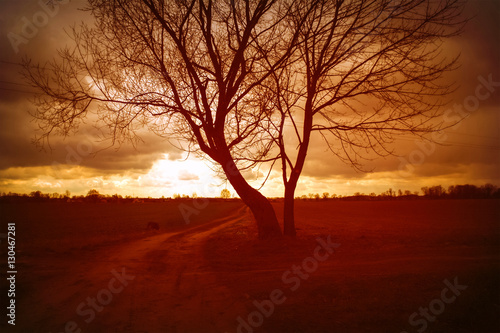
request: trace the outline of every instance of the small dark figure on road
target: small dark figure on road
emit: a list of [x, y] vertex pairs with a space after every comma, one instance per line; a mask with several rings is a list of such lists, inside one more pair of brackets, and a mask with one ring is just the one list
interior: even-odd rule
[[148, 229], [153, 230], [159, 230], [159, 224], [155, 222], [149, 222], [147, 226]]

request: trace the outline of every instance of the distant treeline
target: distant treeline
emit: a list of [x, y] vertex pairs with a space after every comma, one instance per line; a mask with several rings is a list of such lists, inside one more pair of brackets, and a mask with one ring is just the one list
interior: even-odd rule
[[[110, 195], [100, 194], [96, 189], [90, 189], [86, 195], [71, 195], [69, 190], [62, 194], [56, 193], [43, 193], [40, 191], [34, 191], [29, 194], [7, 193], [0, 193], [0, 202], [25, 202], [23, 201], [38, 202], [54, 201], [65, 202], [79, 202], [102, 203], [133, 203], [156, 202], [165, 202], [173, 200], [177, 201], [199, 199], [206, 199], [197, 196], [195, 192], [191, 196], [187, 195], [174, 194], [173, 197], [167, 197], [155, 198], [149, 197], [145, 198], [139, 197], [134, 197], [129, 195], [125, 196], [117, 194]], [[210, 200], [240, 200], [238, 199], [232, 199], [228, 194], [229, 190], [223, 190], [220, 198], [206, 198]]]
[[406, 200], [429, 199], [487, 199], [500, 198], [500, 188], [491, 184], [487, 184], [480, 186], [465, 184], [467, 185], [459, 185], [449, 186], [447, 190], [442, 186], [440, 185], [429, 187], [423, 187], [421, 192], [417, 191], [412, 192], [407, 190], [404, 191], [400, 190], [395, 191], [390, 188], [390, 189], [378, 195], [374, 193], [366, 194], [358, 192], [350, 196], [338, 196], [335, 194], [330, 195], [328, 192], [322, 194], [316, 193], [317, 194], [311, 193], [295, 198], [301, 200], [385, 200]]
[[[358, 192], [350, 196], [345, 196], [333, 194], [326, 192], [321, 194], [317, 193], [311, 193], [295, 198], [298, 200], [344, 200], [348, 201], [357, 200], [407, 200], [430, 199], [500, 199], [500, 188], [491, 184], [487, 184], [480, 186], [466, 184], [450, 186], [446, 189], [440, 185], [429, 187], [423, 187], [421, 193], [417, 191], [413, 192], [406, 190], [404, 191], [400, 190], [394, 191], [390, 189], [378, 195], [374, 193], [366, 194]], [[100, 194], [97, 190], [92, 189], [85, 195], [75, 196], [71, 196], [69, 190], [62, 194], [56, 193], [43, 193], [40, 191], [34, 191], [29, 194], [7, 193], [0, 193], [0, 202], [5, 202], [32, 201], [39, 202], [50, 201], [73, 202], [114, 203], [133, 203], [156, 202], [165, 202], [173, 200], [184, 200], [201, 199], [194, 192], [191, 196], [185, 195], [175, 194], [171, 197], [152, 198], [150, 197], [144, 198], [128, 196], [123, 196], [118, 194], [110, 195]], [[230, 192], [226, 189], [222, 190], [220, 198], [208, 198], [211, 200], [240, 200], [231, 197]], [[272, 201], [278, 201], [283, 198], [271, 198]]]
[[296, 199], [305, 200], [309, 200], [313, 199], [317, 200], [326, 199], [349, 200], [407, 200], [430, 199], [489, 199], [500, 198], [500, 188], [491, 184], [487, 184], [480, 186], [465, 184], [467, 185], [457, 185], [449, 186], [447, 190], [442, 186], [440, 185], [429, 187], [422, 187], [420, 192], [417, 191], [413, 192], [406, 190], [405, 191], [399, 190], [395, 191], [390, 188], [390, 189], [378, 195], [374, 193], [366, 194], [358, 192], [350, 196], [338, 196], [334, 194], [330, 196], [328, 193], [318, 194], [308, 194], [308, 196], [302, 196]]

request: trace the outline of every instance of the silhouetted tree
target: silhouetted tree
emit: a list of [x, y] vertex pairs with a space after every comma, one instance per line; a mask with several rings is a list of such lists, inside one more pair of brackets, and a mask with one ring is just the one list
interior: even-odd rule
[[231, 198], [231, 194], [229, 190], [225, 189], [224, 188], [221, 192], [221, 198], [226, 199], [227, 199]]
[[467, 199], [478, 197], [480, 193], [480, 191], [478, 187], [474, 185], [466, 184], [467, 185], [462, 185], [450, 186], [448, 190], [449, 195], [454, 198]]
[[362, 167], [360, 160], [370, 151], [380, 155], [391, 154], [389, 147], [396, 135], [404, 133], [422, 135], [438, 130], [441, 122], [432, 121], [442, 115], [439, 107], [445, 103], [442, 97], [452, 90], [450, 84], [442, 80], [443, 74], [455, 68], [456, 57], [449, 60], [442, 56], [441, 48], [444, 38], [458, 34], [463, 23], [460, 18], [463, 1], [457, 0], [348, 0], [298, 0], [288, 19], [293, 30], [299, 32], [297, 47], [292, 57], [287, 58], [287, 65], [277, 69], [269, 86], [276, 98], [275, 104], [281, 116], [279, 120], [272, 121], [278, 132], [275, 141], [280, 149], [283, 182], [285, 186], [284, 231], [285, 235], [295, 235], [293, 203], [294, 193], [304, 165], [313, 132], [322, 136], [331, 153], [358, 169]]
[[293, 2], [280, 0], [234, 1], [172, 0], [167, 1], [149, 0], [90, 0], [87, 7], [95, 19], [95, 25], [83, 24], [71, 32], [77, 46], [61, 50], [59, 58], [42, 66], [25, 62], [27, 78], [44, 92], [37, 101], [36, 117], [43, 132], [38, 142], [43, 143], [53, 131], [66, 135], [91, 114], [96, 113], [99, 125], [107, 125], [109, 137], [116, 143], [138, 139], [138, 130], [145, 127], [160, 136], [178, 139], [185, 143], [180, 147], [210, 159], [219, 166], [235, 190], [255, 216], [260, 238], [280, 236], [281, 232], [275, 213], [269, 201], [246, 181], [240, 172], [266, 160], [273, 141], [266, 139], [267, 132], [273, 129], [267, 114], [273, 112], [272, 100], [263, 87], [263, 82], [284, 63], [297, 39], [284, 18], [294, 9]]
[[422, 191], [426, 197], [437, 198], [443, 197], [446, 193], [446, 192], [442, 186], [441, 185], [437, 185], [437, 186], [426, 187], [422, 187]]
[[[429, 121], [439, 115], [437, 97], [447, 92], [447, 86], [438, 85], [442, 73], [453, 68], [453, 61], [447, 62], [438, 57], [441, 39], [455, 34], [459, 9], [458, 0], [297, 0], [216, 1], [192, 0], [88, 0], [88, 7], [95, 19], [95, 25], [90, 26], [83, 24], [72, 32], [76, 47], [61, 50], [59, 59], [41, 66], [25, 62], [27, 78], [44, 93], [37, 100], [36, 118], [42, 129], [41, 144], [54, 132], [67, 135], [89, 116], [106, 126], [114, 143], [137, 139], [137, 133], [143, 126], [162, 137], [181, 139], [183, 148], [209, 158], [219, 166], [235, 190], [255, 216], [260, 238], [281, 236], [275, 212], [269, 201], [246, 181], [241, 172], [260, 163], [281, 160], [285, 190], [284, 234], [295, 235], [293, 204], [295, 190], [303, 168], [312, 133], [320, 133], [333, 153], [358, 168], [359, 150], [371, 149], [380, 155], [388, 151], [386, 145], [395, 133], [427, 133], [437, 128]], [[298, 152], [290, 151], [290, 140], [285, 140], [284, 129], [287, 124], [293, 126]], [[274, 146], [279, 148], [277, 154], [270, 155]]]
[[30, 197], [36, 199], [36, 200], [41, 199], [43, 195], [42, 196], [42, 192], [38, 190], [39, 191], [33, 191], [30, 193]]
[[86, 200], [93, 202], [97, 202], [98, 201], [103, 197], [97, 190], [93, 189], [89, 190], [86, 196]]
[[483, 197], [488, 198], [494, 197], [496, 192], [498, 191], [498, 187], [492, 184], [486, 184], [482, 186], [481, 185], [480, 189]]
[[123, 197], [122, 196], [117, 194], [113, 194], [110, 199], [111, 202], [113, 202], [117, 203], [121, 201], [122, 201]]

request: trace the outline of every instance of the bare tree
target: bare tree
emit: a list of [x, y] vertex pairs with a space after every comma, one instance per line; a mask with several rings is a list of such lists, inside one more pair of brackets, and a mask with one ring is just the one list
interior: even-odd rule
[[229, 199], [231, 198], [231, 194], [229, 190], [225, 189], [224, 188], [221, 192], [221, 193], [220, 197], [224, 199]]
[[443, 96], [452, 91], [453, 87], [443, 75], [455, 68], [457, 57], [447, 58], [441, 48], [445, 39], [459, 33], [464, 22], [461, 18], [462, 0], [303, 0], [296, 2], [295, 10], [289, 18], [291, 29], [299, 35], [293, 55], [287, 58], [287, 65], [281, 67], [274, 73], [268, 87], [274, 94], [279, 115], [273, 115], [276, 133], [275, 142], [279, 149], [285, 193], [284, 216], [284, 234], [295, 236], [294, 205], [294, 193], [305, 162], [311, 138], [314, 133], [321, 135], [330, 151], [342, 160], [361, 170], [362, 166], [361, 160], [371, 152], [380, 155], [391, 154], [390, 145], [396, 136], [404, 133], [423, 135], [442, 129], [442, 124], [437, 118], [442, 115]]
[[[267, 133], [273, 130], [268, 115], [272, 110], [269, 104], [272, 99], [262, 87], [262, 82], [280, 67], [289, 55], [294, 36], [284, 32], [288, 27], [284, 18], [288, 16], [293, 1], [261, 0], [257, 1], [151, 0], [89, 0], [89, 8], [95, 18], [95, 25], [90, 26], [83, 24], [71, 31], [76, 47], [61, 50], [58, 58], [43, 66], [26, 61], [25, 66], [28, 79], [44, 92], [36, 101], [38, 107], [35, 115], [44, 134], [37, 139], [43, 143], [53, 131], [67, 136], [84, 119], [94, 119], [116, 143], [137, 139], [139, 130], [144, 127], [162, 137], [181, 140], [181, 148], [209, 158], [219, 166], [238, 194], [251, 210], [256, 220], [260, 238], [280, 236], [281, 232], [274, 210], [268, 200], [245, 180], [241, 172], [265, 160], [273, 143], [267, 138]], [[272, 62], [266, 61], [264, 55], [274, 57]]]
[[[256, 219], [260, 239], [281, 235], [275, 212], [269, 201], [246, 181], [241, 172], [260, 163], [281, 161], [285, 193], [285, 235], [295, 235], [293, 208], [294, 192], [304, 165], [312, 133], [316, 132], [324, 137], [327, 145], [334, 154], [357, 167], [366, 149], [384, 155], [395, 133], [424, 134], [439, 128], [433, 120], [439, 115], [440, 96], [448, 92], [450, 86], [438, 84], [442, 74], [453, 68], [454, 62], [441, 59], [438, 49], [442, 40], [458, 31], [460, 7], [457, 0], [261, 0], [254, 1], [213, 0], [89, 0], [89, 8], [96, 20], [93, 26], [82, 25], [72, 31], [76, 47], [61, 50], [59, 58], [43, 66], [26, 61], [26, 73], [30, 81], [43, 92], [38, 99], [36, 117], [44, 134], [38, 139], [43, 143], [53, 131], [67, 136], [85, 119], [95, 119], [115, 142], [137, 139], [138, 132], [143, 127], [165, 138], [180, 140], [182, 148], [208, 158], [218, 165]], [[290, 150], [290, 144], [297, 144], [297, 150]]]

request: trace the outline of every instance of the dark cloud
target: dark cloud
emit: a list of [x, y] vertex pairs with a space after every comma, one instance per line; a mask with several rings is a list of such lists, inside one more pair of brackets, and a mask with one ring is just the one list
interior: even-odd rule
[[[447, 175], [461, 179], [469, 177], [472, 182], [492, 181], [500, 185], [500, 116], [499, 112], [500, 96], [500, 2], [494, 0], [468, 1], [463, 14], [470, 19], [464, 29], [463, 34], [446, 43], [448, 49], [444, 50], [447, 55], [461, 54], [459, 61], [461, 66], [451, 75], [460, 87], [453, 95], [449, 96], [450, 102], [448, 108], [452, 110], [456, 104], [464, 111], [460, 114], [455, 112], [449, 113], [450, 117], [459, 118], [467, 116], [460, 124], [451, 128], [446, 131], [446, 139], [441, 141], [442, 145], [427, 143], [415, 138], [399, 136], [391, 147], [401, 158], [395, 156], [384, 158], [376, 157], [362, 161], [363, 169], [376, 173], [391, 172], [402, 177], [415, 178], [441, 177]], [[342, 162], [329, 151], [319, 137], [314, 137], [311, 143], [303, 174], [319, 180], [340, 177], [348, 179], [360, 179], [371, 177], [372, 173], [359, 173], [350, 165]], [[480, 100], [476, 96], [476, 88], [485, 81], [493, 81], [488, 97]], [[401, 173], [402, 159], [409, 161], [411, 155], [419, 163], [411, 164], [414, 174]], [[448, 118], [443, 118], [444, 126], [451, 124]], [[470, 112], [465, 109], [474, 106], [474, 100], [478, 105]], [[487, 91], [481, 88], [481, 94]], [[418, 159], [422, 154], [423, 160]]]
[[20, 74], [21, 69], [19, 65], [23, 59], [27, 57], [42, 64], [52, 59], [57, 49], [67, 44], [70, 40], [67, 33], [71, 26], [89, 18], [89, 13], [78, 10], [84, 6], [85, 1], [60, 1], [56, 0], [50, 1], [43, 0], [35, 1], [13, 1], [5, 0], [0, 2], [0, 48], [1, 52], [0, 57], [0, 97], [2, 101], [23, 100], [28, 98], [34, 89], [27, 85]]
[[97, 134], [96, 130], [89, 126], [84, 126], [75, 134], [66, 138], [55, 136], [50, 137], [50, 147], [44, 146], [45, 150], [41, 150], [32, 142], [35, 137], [37, 126], [28, 112], [30, 106], [28, 102], [13, 102], [0, 104], [0, 148], [0, 169], [6, 169], [10, 167], [27, 167], [48, 166], [64, 164], [98, 169], [105, 173], [122, 173], [127, 170], [133, 169], [145, 171], [151, 168], [153, 162], [163, 157], [163, 154], [169, 154], [170, 158], [174, 159], [179, 156], [180, 152], [165, 141], [151, 134], [146, 133], [142, 137], [143, 141], [138, 143], [135, 147], [130, 144], [124, 144], [120, 146], [110, 146], [110, 141], [102, 141]]
[[130, 144], [110, 147], [110, 141], [101, 141], [94, 128], [84, 125], [76, 134], [66, 138], [54, 136], [50, 138], [50, 147], [43, 152], [32, 143], [37, 133], [37, 125], [29, 114], [35, 107], [30, 103], [33, 89], [27, 85], [20, 74], [21, 68], [18, 64], [23, 57], [30, 57], [35, 62], [44, 62], [52, 59], [57, 49], [69, 42], [68, 31], [75, 24], [89, 19], [89, 14], [78, 9], [85, 6], [85, 1], [43, 1], [0, 1], [2, 15], [0, 22], [0, 31], [3, 37], [0, 41], [0, 69], [1, 73], [0, 84], [0, 158], [0, 170], [16, 167], [36, 167], [58, 165], [80, 166], [101, 171], [101, 173], [122, 173], [128, 170], [140, 170], [145, 171], [151, 168], [153, 162], [168, 154], [170, 160], [175, 160], [181, 158], [180, 152], [165, 141], [153, 135], [146, 133], [141, 136], [143, 140], [134, 147]]
[[[465, 5], [464, 16], [469, 19], [464, 28], [462, 35], [453, 39], [455, 45], [451, 47], [451, 52], [460, 52], [460, 57], [459, 61], [460, 67], [453, 75], [460, 87], [454, 96], [455, 102], [461, 102], [464, 97], [474, 93], [474, 90], [477, 85], [479, 76], [485, 77], [492, 73], [494, 81], [500, 81], [500, 69], [499, 65], [500, 57], [500, 2], [496, 0], [476, 0], [472, 1], [467, 1]], [[497, 92], [483, 103], [492, 106], [497, 106], [500, 101], [500, 94]]]
[[[470, 182], [491, 182], [500, 184], [500, 115], [497, 108], [491, 107], [480, 107], [476, 111], [469, 113], [468, 117], [456, 126], [450, 128], [440, 135], [436, 135], [437, 142], [427, 141], [412, 136], [397, 136], [394, 143], [388, 148], [394, 151], [395, 155], [383, 158], [373, 155], [365, 154], [366, 160], [360, 160], [363, 170], [370, 172], [359, 172], [349, 164], [343, 162], [328, 150], [319, 135], [313, 136], [303, 172], [304, 176], [312, 177], [320, 181], [340, 177], [347, 179], [365, 179], [377, 174], [391, 172], [395, 178], [440, 177], [444, 175], [456, 175], [462, 178], [476, 176]], [[336, 143], [332, 141], [333, 147]]]

